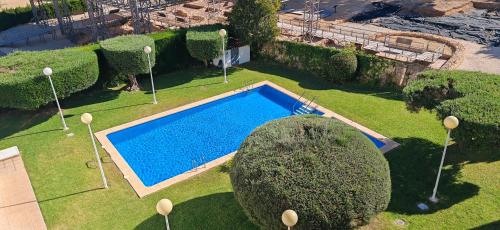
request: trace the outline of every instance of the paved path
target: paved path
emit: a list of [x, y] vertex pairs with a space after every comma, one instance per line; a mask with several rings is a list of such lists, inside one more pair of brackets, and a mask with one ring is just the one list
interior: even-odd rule
[[487, 73], [500, 74], [500, 47], [490, 47], [466, 41], [461, 41], [465, 48], [464, 57], [462, 64], [457, 67], [457, 69], [466, 70], [486, 72]]
[[37, 201], [21, 157], [17, 156], [12, 158], [0, 161], [0, 229], [5, 230], [45, 230], [46, 226]]
[[[335, 25], [332, 24], [328, 29], [321, 28], [315, 31], [315, 37], [330, 39], [338, 41], [358, 44], [362, 45], [364, 49], [377, 52], [377, 55], [392, 59], [409, 62], [418, 61], [422, 61], [432, 63], [437, 60], [438, 60], [441, 54], [433, 52], [424, 52], [420, 53], [416, 52], [388, 46], [383, 42], [381, 42], [370, 39], [372, 33], [366, 33], [359, 29]], [[302, 33], [302, 27], [288, 22], [284, 20], [280, 20], [278, 23], [278, 27], [282, 29], [298, 35]]]

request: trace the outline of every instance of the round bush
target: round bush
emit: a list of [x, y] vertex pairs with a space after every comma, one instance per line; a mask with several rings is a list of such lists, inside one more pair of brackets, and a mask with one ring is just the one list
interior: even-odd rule
[[[207, 65], [208, 61], [222, 55], [222, 39], [218, 32], [221, 27], [216, 25], [217, 26], [206, 26], [196, 27], [189, 30], [186, 34], [186, 45], [189, 52], [191, 56], [203, 62]], [[224, 43], [227, 39], [226, 35]]]
[[330, 60], [327, 63], [327, 69], [326, 67], [327, 75], [327, 80], [334, 82], [343, 82], [350, 81], [354, 80], [355, 75], [358, 65], [356, 54], [354, 52], [347, 50], [347, 51], [343, 50], [331, 56]]
[[149, 66], [147, 56], [144, 52], [144, 47], [149, 46], [153, 49], [150, 55], [151, 59], [151, 65], [154, 66], [155, 62], [155, 44], [153, 39], [144, 35], [127, 35], [125, 36], [121, 36], [105, 40], [100, 42], [100, 45], [105, 58], [110, 66], [123, 75], [132, 75], [149, 73]]
[[59, 98], [64, 98], [74, 93], [92, 86], [97, 80], [99, 73], [97, 55], [91, 51], [79, 51], [71, 49], [31, 52], [16, 52], [4, 57], [0, 58], [0, 107], [33, 110], [54, 100], [53, 94], [47, 77], [43, 75], [42, 70], [47, 66], [53, 69], [52, 79]]
[[386, 209], [390, 199], [391, 185], [389, 169], [387, 161], [373, 143], [359, 131], [338, 120], [310, 115], [298, 116], [272, 121], [256, 129], [244, 142], [235, 156], [230, 174], [235, 196], [252, 222], [264, 229], [282, 229], [281, 215], [284, 210], [291, 209], [295, 210], [300, 218], [295, 229], [339, 229], [350, 228], [367, 223], [372, 216]]

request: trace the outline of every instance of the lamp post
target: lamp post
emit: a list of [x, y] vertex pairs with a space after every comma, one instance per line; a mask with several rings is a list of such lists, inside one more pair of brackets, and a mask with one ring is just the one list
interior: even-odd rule
[[48, 77], [53, 94], [59, 111], [61, 118], [63, 126], [63, 130], [67, 130], [69, 129], [66, 124], [62, 110], [59, 103], [55, 89], [55, 88], [52, 81], [51, 76], [53, 72], [51, 68], [49, 67], [45, 67], [43, 70], [43, 74]]
[[224, 83], [228, 83], [226, 72], [226, 63], [225, 48], [225, 44], [224, 40], [227, 33], [225, 29], [221, 29], [220, 31], [219, 29], [219, 34], [221, 37], [222, 44], [223, 58], [223, 63], [224, 79]]
[[107, 182], [99, 155], [91, 128], [92, 116], [90, 113], [85, 113], [81, 115], [81, 119], [82, 123], [87, 124], [89, 132], [92, 142], [98, 164], [103, 182], [105, 188], [107, 189], [109, 188]]
[[444, 126], [448, 129], [447, 136], [445, 142], [444, 149], [443, 151], [439, 169], [438, 172], [432, 196], [429, 199], [431, 202], [436, 203], [438, 202], [438, 198], [436, 196], [437, 191], [441, 173], [446, 153], [448, 144], [450, 138], [451, 130], [456, 128], [459, 124], [459, 120], [455, 117], [453, 116], [449, 116], [445, 118], [443, 122]]
[[157, 204], [156, 206], [157, 212], [165, 217], [166, 227], [167, 230], [170, 230], [168, 218], [169, 213], [172, 211], [173, 207], [173, 206], [172, 202], [168, 199], [161, 199]]
[[151, 81], [152, 90], [153, 94], [153, 104], [157, 104], [157, 100], [156, 98], [154, 84], [152, 72], [152, 68], [151, 64], [150, 53], [152, 52], [152, 48], [149, 46], [145, 46], [144, 49], [144, 51], [147, 55], [148, 59], [149, 69]]
[[298, 221], [298, 216], [296, 212], [292, 210], [287, 210], [282, 213], [282, 217], [281, 218], [283, 223], [287, 226], [288, 230], [292, 229], [290, 228], [294, 226], [295, 226]]

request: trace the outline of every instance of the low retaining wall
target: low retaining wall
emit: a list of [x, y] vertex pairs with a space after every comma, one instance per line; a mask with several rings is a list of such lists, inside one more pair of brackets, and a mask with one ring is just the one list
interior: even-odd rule
[[458, 67], [463, 61], [465, 48], [460, 42], [444, 37], [436, 35], [431, 34], [427, 34], [415, 32], [389, 32], [387, 33], [380, 33], [374, 36], [377, 38], [388, 36], [402, 36], [420, 38], [425, 39], [431, 41], [438, 42], [446, 45], [452, 49], [452, 55], [447, 61], [440, 69], [454, 69]]

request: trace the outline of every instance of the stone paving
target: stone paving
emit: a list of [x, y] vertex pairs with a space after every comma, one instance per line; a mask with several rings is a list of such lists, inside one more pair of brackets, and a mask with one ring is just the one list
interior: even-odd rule
[[45, 230], [46, 226], [42, 215], [30, 181], [22, 160], [20, 155], [0, 161], [0, 229], [5, 230]]

